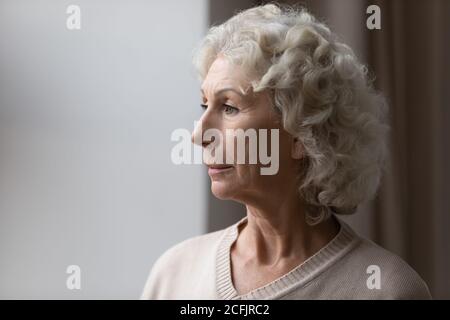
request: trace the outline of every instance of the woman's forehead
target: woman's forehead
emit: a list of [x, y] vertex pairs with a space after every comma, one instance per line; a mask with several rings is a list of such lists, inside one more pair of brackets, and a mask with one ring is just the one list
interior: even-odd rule
[[249, 84], [249, 80], [241, 66], [234, 64], [227, 59], [222, 57], [217, 57], [211, 65], [204, 80], [204, 83], [215, 83], [220, 82], [225, 83], [228, 85], [235, 84], [233, 85], [244, 87]]

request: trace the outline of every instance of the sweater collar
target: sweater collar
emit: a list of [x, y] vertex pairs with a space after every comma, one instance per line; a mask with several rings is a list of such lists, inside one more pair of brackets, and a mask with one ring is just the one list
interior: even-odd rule
[[226, 229], [219, 245], [216, 260], [216, 281], [217, 291], [221, 299], [278, 299], [292, 291], [305, 285], [311, 280], [323, 272], [335, 263], [355, 246], [359, 239], [355, 232], [344, 222], [336, 217], [340, 225], [340, 228], [337, 235], [327, 244], [305, 261], [287, 273], [273, 281], [261, 287], [255, 289], [243, 295], [238, 294], [232, 282], [231, 269], [231, 258], [230, 260], [231, 247], [237, 239], [239, 232], [239, 226], [248, 220], [246, 216]]

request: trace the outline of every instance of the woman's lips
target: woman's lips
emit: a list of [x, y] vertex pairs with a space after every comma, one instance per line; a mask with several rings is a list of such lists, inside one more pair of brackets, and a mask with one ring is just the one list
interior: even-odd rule
[[231, 170], [232, 168], [233, 170], [233, 166], [221, 165], [210, 165], [212, 166], [208, 166], [208, 173], [209, 175], [213, 175], [223, 173]]

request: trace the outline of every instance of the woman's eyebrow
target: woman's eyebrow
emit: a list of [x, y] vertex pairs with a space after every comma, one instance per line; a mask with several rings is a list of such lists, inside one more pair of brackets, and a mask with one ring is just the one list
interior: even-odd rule
[[[232, 87], [227, 87], [220, 89], [215, 92], [215, 94], [216, 96], [226, 91], [232, 91], [236, 93], [242, 97], [244, 98], [246, 97], [243, 93], [236, 89]], [[204, 92], [202, 88], [200, 90], [203, 95], [204, 95]]]

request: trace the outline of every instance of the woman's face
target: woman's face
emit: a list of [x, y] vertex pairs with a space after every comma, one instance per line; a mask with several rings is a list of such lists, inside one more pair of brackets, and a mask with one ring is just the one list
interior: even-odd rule
[[[283, 129], [279, 117], [273, 109], [268, 92], [253, 93], [251, 89], [244, 93], [245, 89], [249, 88], [249, 79], [240, 67], [232, 64], [226, 58], [219, 56], [211, 66], [201, 88], [204, 111], [192, 135], [193, 142], [200, 141], [205, 131], [209, 129], [217, 129], [224, 138], [216, 144], [214, 148], [223, 148], [223, 158], [217, 160], [213, 152], [211, 157], [204, 157], [204, 161], [208, 168], [208, 173], [211, 179], [211, 189], [216, 198], [233, 200], [247, 204], [254, 201], [258, 202], [265, 197], [284, 193], [288, 190], [296, 190], [293, 187], [296, 182], [296, 172], [299, 163], [295, 154], [292, 136]], [[278, 152], [278, 172], [273, 175], [261, 175], [261, 167], [268, 167], [269, 165], [262, 165], [259, 158], [256, 164], [249, 163], [249, 140], [245, 139], [245, 163], [241, 164], [236, 161], [237, 153], [236, 144], [234, 148], [234, 155], [231, 163], [227, 160], [225, 165], [225, 158], [227, 154], [225, 139], [226, 129], [255, 129], [258, 137], [257, 141], [258, 153], [260, 148], [259, 139], [260, 129], [267, 129], [268, 149], [265, 153], [273, 159], [273, 152]], [[271, 145], [270, 129], [279, 129], [278, 149]], [[203, 148], [207, 147], [213, 139], [203, 139]], [[221, 163], [222, 169], [213, 168], [216, 163]]]

